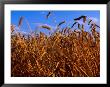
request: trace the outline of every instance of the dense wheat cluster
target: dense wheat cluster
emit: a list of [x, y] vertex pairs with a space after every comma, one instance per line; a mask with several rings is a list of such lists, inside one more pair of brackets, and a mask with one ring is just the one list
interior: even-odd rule
[[82, 26], [80, 30], [78, 29], [71, 30], [71, 28], [66, 27], [66, 28], [59, 30], [53, 33], [49, 36], [44, 33], [41, 32], [37, 34], [33, 33], [28, 35], [23, 35], [23, 34], [19, 32], [15, 32], [13, 35], [13, 31], [15, 31], [16, 30], [14, 26], [12, 24], [11, 29], [12, 30], [11, 35], [11, 76], [26, 77], [70, 77], [96, 77], [100, 76], [100, 37], [99, 32], [96, 31], [96, 27], [92, 27], [91, 30], [91, 32], [84, 31], [83, 27]]

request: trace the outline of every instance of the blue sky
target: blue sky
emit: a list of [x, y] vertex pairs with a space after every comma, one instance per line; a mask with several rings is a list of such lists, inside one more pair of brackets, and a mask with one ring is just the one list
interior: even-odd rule
[[[13, 24], [17, 26], [18, 24], [19, 19], [22, 15], [25, 18], [23, 21], [23, 23], [21, 27], [20, 31], [25, 32], [30, 32], [28, 28], [25, 20], [26, 19], [27, 21], [28, 19], [29, 25], [30, 25], [32, 30], [35, 31], [36, 29], [38, 33], [40, 31], [46, 33], [47, 35], [50, 31], [48, 30], [39, 28], [40, 25], [47, 25], [52, 27], [52, 31], [54, 31], [56, 27], [56, 25], [60, 24], [58, 23], [65, 20], [66, 22], [65, 24], [61, 25], [61, 28], [63, 28], [67, 26], [70, 26], [71, 27], [74, 22], [74, 20], [73, 19], [78, 17], [82, 15], [84, 15], [91, 19], [95, 22], [96, 22], [96, 24], [100, 25], [100, 11], [88, 11], [90, 10], [86, 11], [71, 11], [73, 10], [69, 11], [55, 11], [54, 9], [48, 19], [46, 19], [46, 15], [47, 15], [49, 11], [45, 11], [41, 10], [43, 11], [12, 11], [11, 14], [11, 24]], [[85, 30], [88, 31], [90, 26], [87, 25], [87, 22], [85, 25]], [[74, 28], [75, 28], [78, 26], [76, 25]], [[81, 21], [78, 22], [82, 23]]]

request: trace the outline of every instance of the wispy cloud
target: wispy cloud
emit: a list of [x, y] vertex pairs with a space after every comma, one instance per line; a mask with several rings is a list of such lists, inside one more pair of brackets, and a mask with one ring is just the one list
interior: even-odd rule
[[33, 24], [37, 25], [35, 26], [40, 28], [42, 25], [51, 27], [51, 25], [43, 23], [33, 23]]
[[47, 12], [42, 11], [41, 14], [45, 14]]
[[36, 29], [37, 28], [41, 28], [42, 25], [45, 26], [51, 27], [51, 32], [53, 32], [57, 27], [58, 26], [54, 26], [44, 23], [32, 23], [35, 24]]
[[99, 20], [98, 18], [94, 17], [90, 17], [88, 18], [92, 20], [92, 21], [97, 23]]
[[86, 24], [82, 21], [80, 20], [76, 21], [80, 24]]

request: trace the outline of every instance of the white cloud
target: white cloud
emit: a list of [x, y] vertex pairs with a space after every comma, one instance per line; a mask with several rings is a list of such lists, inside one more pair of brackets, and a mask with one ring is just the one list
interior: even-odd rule
[[80, 24], [86, 24], [82, 21], [80, 20], [76, 21]]
[[45, 14], [44, 10], [43, 12], [42, 10], [41, 14]]
[[41, 28], [42, 25], [45, 25], [51, 27], [51, 32], [55, 32], [53, 31], [56, 30], [57, 26], [53, 26], [45, 23], [39, 23], [35, 22], [37, 23], [32, 23], [36, 25], [36, 28]]
[[90, 17], [88, 18], [93, 20], [92, 21], [97, 23], [99, 21], [98, 18], [94, 17]]

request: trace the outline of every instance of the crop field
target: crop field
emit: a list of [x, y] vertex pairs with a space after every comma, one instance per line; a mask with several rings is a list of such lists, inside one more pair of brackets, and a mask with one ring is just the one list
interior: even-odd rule
[[[68, 27], [68, 26], [62, 29], [59, 27], [65, 23], [65, 21], [60, 22], [57, 27], [55, 32], [50, 33], [50, 35], [46, 35], [46, 34], [42, 32], [38, 33], [32, 32], [29, 34], [25, 35], [17, 31], [15, 25], [12, 24], [11, 27], [11, 76], [14, 77], [99, 77], [100, 75], [100, 34], [97, 30], [99, 26], [94, 23], [92, 23], [92, 19], [88, 21], [88, 25], [90, 25], [90, 32], [85, 30], [83, 23], [82, 25], [77, 22], [77, 20], [83, 19], [84, 24], [86, 22], [87, 22], [86, 16], [82, 16], [73, 20], [75, 21], [74, 24], [73, 23], [72, 27]], [[18, 22], [19, 29], [22, 24], [22, 21], [26, 19], [22, 17], [21, 17]], [[43, 25], [41, 27], [50, 31], [53, 29], [49, 26]], [[27, 25], [31, 32], [31, 29], [27, 20]], [[75, 27], [73, 26], [76, 25], [78, 26], [77, 29], [70, 29]], [[48, 13], [47, 18], [49, 15]]]

